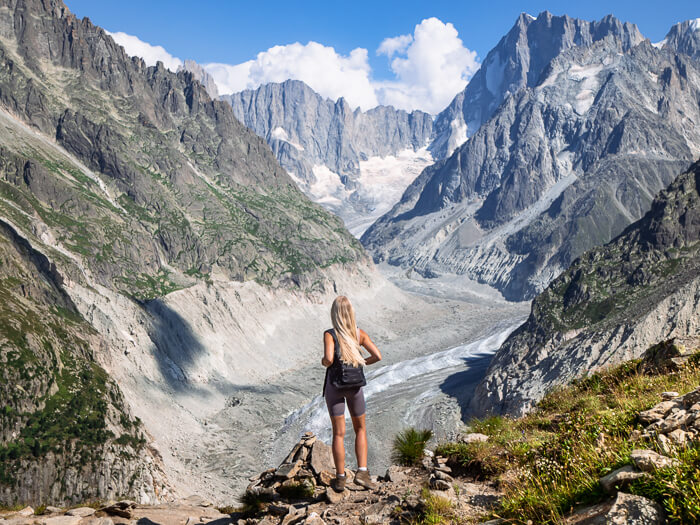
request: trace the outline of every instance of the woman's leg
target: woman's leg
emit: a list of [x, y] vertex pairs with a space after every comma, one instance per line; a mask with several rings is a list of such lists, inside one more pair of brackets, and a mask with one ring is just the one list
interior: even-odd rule
[[344, 414], [339, 416], [331, 416], [333, 434], [332, 447], [332, 451], [337, 475], [344, 475], [345, 469], [344, 465], [345, 453], [344, 445], [345, 427], [345, 418]]
[[368, 452], [365, 418], [365, 414], [358, 416], [351, 416], [353, 427], [356, 435], [355, 438], [355, 451], [357, 459], [357, 464], [358, 468], [367, 468], [367, 450]]

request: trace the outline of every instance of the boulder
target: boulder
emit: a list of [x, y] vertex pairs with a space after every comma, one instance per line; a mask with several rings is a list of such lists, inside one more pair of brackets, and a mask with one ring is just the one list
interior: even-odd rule
[[77, 525], [84, 519], [79, 516], [56, 516], [54, 517], [43, 518], [39, 521], [40, 525]]
[[335, 470], [335, 465], [333, 460], [331, 447], [319, 440], [316, 440], [311, 447], [311, 454], [310, 465], [315, 474], [319, 474], [323, 470], [334, 472]]
[[27, 506], [17, 512], [16, 515], [22, 517], [28, 517], [34, 515], [35, 511], [34, 510], [31, 506]]
[[671, 400], [669, 401], [664, 401], [656, 405], [650, 409], [639, 413], [638, 418], [640, 422], [646, 425], [662, 419], [670, 412], [672, 408], [679, 406], [678, 400]]
[[79, 507], [77, 508], [71, 509], [66, 512], [66, 515], [70, 516], [87, 517], [96, 513], [95, 509], [88, 507]]
[[335, 476], [335, 474], [329, 471], [325, 470], [322, 470], [318, 475], [318, 483], [324, 486], [330, 486], [332, 480]]
[[639, 470], [646, 472], [653, 472], [653, 471], [678, 464], [677, 460], [672, 459], [648, 449], [642, 450], [636, 449], [638, 450], [633, 450], [630, 456], [633, 463]]
[[294, 477], [300, 470], [302, 465], [301, 461], [298, 460], [293, 463], [289, 463], [283, 464], [277, 469], [276, 473], [276, 477], [282, 479], [290, 479]]
[[438, 477], [431, 476], [429, 480], [429, 485], [431, 489], [444, 491], [445, 490], [449, 490], [451, 487], [450, 483], [442, 479], [436, 478]]
[[623, 492], [619, 492], [613, 505], [607, 514], [605, 523], [611, 525], [661, 525], [665, 523], [664, 513], [660, 506], [654, 502], [644, 497], [627, 494]]
[[685, 410], [679, 409], [681, 410], [674, 410], [668, 415], [664, 419], [658, 427], [658, 431], [665, 434], [683, 426], [685, 426], [689, 416], [688, 412]]
[[678, 428], [667, 434], [668, 438], [674, 445], [683, 447], [687, 445], [692, 439], [692, 434]]
[[600, 479], [599, 481], [603, 489], [610, 494], [614, 494], [619, 490], [625, 487], [632, 481], [648, 476], [648, 474], [644, 472], [638, 472], [631, 465], [626, 465], [621, 468], [614, 471]]
[[398, 483], [403, 481], [406, 479], [406, 475], [402, 467], [395, 465], [391, 465], [387, 470], [384, 479], [387, 481], [394, 483]]
[[682, 401], [684, 407], [690, 407], [697, 403], [700, 403], [700, 388], [697, 389], [686, 394], [678, 399]]
[[344, 498], [347, 491], [339, 492], [334, 491], [332, 488], [328, 487], [325, 491], [325, 497], [326, 501], [330, 504], [337, 504], [341, 502]]

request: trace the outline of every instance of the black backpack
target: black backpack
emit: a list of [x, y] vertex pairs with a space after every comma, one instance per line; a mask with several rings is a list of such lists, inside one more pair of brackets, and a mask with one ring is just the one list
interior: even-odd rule
[[[326, 369], [326, 377], [335, 388], [340, 389], [358, 388], [367, 385], [362, 366], [355, 367], [349, 364], [342, 362], [340, 354], [340, 346], [334, 330], [326, 330], [333, 337], [334, 343], [334, 362]], [[325, 385], [326, 381], [324, 381], [324, 395], [325, 393]]]

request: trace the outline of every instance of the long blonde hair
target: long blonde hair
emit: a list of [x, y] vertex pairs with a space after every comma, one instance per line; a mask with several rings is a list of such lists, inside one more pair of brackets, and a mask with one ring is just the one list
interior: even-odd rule
[[334, 301], [331, 308], [331, 320], [339, 345], [341, 361], [345, 363], [356, 367], [365, 365], [365, 360], [362, 355], [358, 337], [358, 332], [356, 323], [354, 310], [348, 298], [344, 296], [338, 296]]

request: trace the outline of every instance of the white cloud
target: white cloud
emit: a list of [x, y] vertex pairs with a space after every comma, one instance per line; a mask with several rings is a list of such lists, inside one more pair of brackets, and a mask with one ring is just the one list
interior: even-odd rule
[[[313, 41], [306, 44], [297, 43], [275, 46], [258, 54], [255, 59], [236, 65], [217, 63], [204, 64], [205, 69], [214, 77], [219, 93], [228, 94], [248, 89], [254, 89], [266, 83], [296, 79], [304, 82], [321, 95], [335, 100], [343, 96], [352, 108], [361, 107], [364, 111], [382, 103], [410, 111], [416, 109], [436, 114], [447, 106], [455, 95], [462, 90], [479, 65], [476, 54], [465, 47], [454, 26], [434, 18], [429, 18], [416, 25], [413, 33], [384, 39], [376, 51], [378, 55], [387, 55], [395, 78], [382, 81], [373, 80], [366, 48], [356, 48], [347, 55], [338, 54], [334, 48]], [[109, 33], [117, 42], [125, 47], [127, 53], [142, 57], [148, 65], [154, 65], [157, 60], [163, 61], [166, 67], [174, 71], [183, 63], [180, 59], [171, 55], [162, 46], [154, 46], [126, 33]]]
[[149, 67], [155, 65], [157, 61], [162, 61], [165, 67], [173, 71], [183, 64], [182, 60], [169, 54], [162, 46], [155, 46], [141, 40], [138, 37], [121, 32], [117, 32], [113, 33], [106, 31], [119, 45], [123, 46], [128, 55], [141, 57]]
[[213, 76], [221, 93], [227, 94], [247, 89], [254, 89], [262, 84], [272, 82], [282, 82], [288, 79], [301, 80], [323, 96], [335, 99], [343, 96], [351, 106], [366, 109], [376, 106], [378, 102], [370, 78], [370, 69], [367, 50], [362, 48], [356, 48], [346, 56], [338, 54], [333, 48], [314, 42], [303, 45], [299, 43], [275, 46], [258, 54], [255, 59], [235, 66], [215, 63], [205, 65], [205, 69]]
[[377, 50], [377, 55], [385, 54], [390, 59], [395, 53], [403, 53], [413, 41], [412, 35], [400, 35], [400, 36], [384, 39]]
[[[424, 20], [415, 27], [412, 42], [402, 51], [396, 50], [397, 56], [391, 61], [391, 68], [397, 79], [376, 84], [378, 99], [384, 104], [390, 104], [400, 108], [419, 108], [434, 114], [445, 108], [456, 94], [462, 90], [479, 66], [475, 52], [465, 48], [457, 31], [451, 23], [446, 24], [435, 17]], [[381, 45], [378, 51], [383, 49]]]

